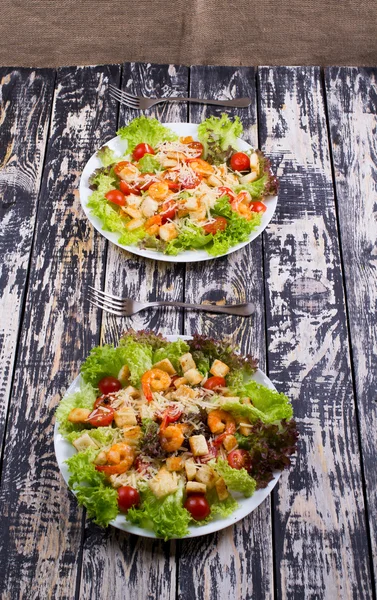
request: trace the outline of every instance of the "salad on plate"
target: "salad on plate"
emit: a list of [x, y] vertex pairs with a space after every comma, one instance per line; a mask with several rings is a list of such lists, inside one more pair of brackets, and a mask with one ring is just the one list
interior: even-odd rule
[[[156, 119], [143, 116], [136, 118], [118, 131], [115, 151], [110, 144], [102, 147], [96, 154], [102, 165], [90, 172], [85, 192], [90, 188], [84, 203], [89, 215], [99, 220], [102, 230], [115, 233], [119, 245], [135, 247], [173, 257], [187, 251], [205, 251], [207, 257], [224, 255], [239, 244], [249, 242], [252, 234], [262, 229], [262, 222], [269, 198], [276, 196], [278, 187], [277, 178], [272, 174], [269, 161], [260, 150], [255, 150], [238, 138], [244, 130], [238, 116], [232, 120], [224, 113], [221, 117], [210, 117], [194, 128], [197, 135], [178, 135], [172, 126], [163, 125]], [[126, 148], [122, 155], [119, 151], [122, 143]], [[268, 219], [274, 213], [270, 208]], [[178, 124], [183, 129], [188, 124]]]
[[[69, 486], [92, 519], [102, 527], [112, 523], [131, 532], [134, 525], [147, 535], [168, 539], [200, 534], [211, 521], [217, 521], [215, 530], [230, 524], [228, 519], [244, 503], [246, 507], [235, 520], [247, 514], [260, 502], [248, 505], [258, 493], [277, 481], [279, 472], [290, 465], [290, 457], [296, 449], [297, 432], [290, 401], [284, 394], [259, 383], [256, 377], [258, 363], [250, 356], [241, 356], [227, 343], [196, 335], [190, 339], [177, 338], [173, 342], [151, 332], [130, 330], [122, 336], [117, 347], [109, 345], [94, 348], [82, 366], [80, 380], [75, 392], [66, 394], [58, 406], [56, 413], [58, 436], [70, 447], [69, 457], [65, 462], [68, 468]], [[192, 534], [194, 528], [200, 532]]]

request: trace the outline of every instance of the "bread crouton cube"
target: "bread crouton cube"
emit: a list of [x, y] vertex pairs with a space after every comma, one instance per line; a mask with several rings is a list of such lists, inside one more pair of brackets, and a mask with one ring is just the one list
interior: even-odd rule
[[192, 357], [191, 353], [187, 353], [183, 355], [179, 358], [179, 360], [180, 364], [184, 373], [189, 370], [191, 369], [195, 369], [196, 368], [196, 364]]
[[183, 470], [184, 466], [184, 464], [182, 458], [178, 456], [174, 456], [172, 457], [168, 457], [166, 460], [166, 466], [169, 472], [170, 471], [179, 471]]
[[206, 486], [205, 484], [194, 481], [188, 481], [186, 485], [186, 491], [187, 495], [197, 493], [206, 493]]
[[123, 207], [123, 211], [132, 218], [134, 219], [138, 219], [142, 218], [142, 214], [141, 211], [135, 206], [129, 205], [125, 207]]
[[174, 380], [173, 384], [175, 387], [177, 389], [183, 385], [187, 384], [188, 382], [186, 378], [184, 377], [180, 377], [175, 380]]
[[223, 443], [224, 448], [229, 452], [237, 446], [237, 440], [234, 435], [230, 435], [232, 434], [228, 435], [224, 438]]
[[196, 473], [198, 468], [196, 464], [193, 459], [187, 459], [184, 465], [185, 467], [186, 476], [189, 481], [195, 479]]
[[229, 495], [229, 493], [227, 487], [223, 478], [219, 478], [216, 482], [215, 486], [219, 500], [222, 501], [227, 499]]
[[179, 235], [174, 223], [169, 222], [159, 227], [159, 235], [162, 240], [168, 242], [174, 239]]
[[153, 368], [157, 368], [169, 374], [170, 375], [175, 375], [176, 371], [170, 360], [166, 358], [153, 365]]
[[132, 386], [129, 386], [123, 390], [123, 393], [126, 395], [130, 396], [130, 397], [135, 399], [140, 397], [140, 391], [136, 388]]
[[118, 374], [118, 380], [123, 384], [125, 384], [127, 382], [130, 375], [130, 370], [127, 364], [123, 365]]
[[91, 438], [87, 432], [85, 432], [85, 433], [75, 440], [72, 443], [78, 452], [80, 452], [84, 451], [89, 448], [98, 448], [98, 446], [96, 442]]
[[219, 377], [225, 377], [231, 369], [225, 364], [217, 359], [215, 359], [211, 367], [210, 372], [213, 375]]
[[123, 438], [124, 442], [132, 446], [136, 446], [138, 443], [140, 439], [142, 434], [141, 427], [139, 426], [132, 426], [124, 429], [123, 430]]
[[198, 456], [202, 456], [208, 454], [208, 447], [207, 442], [204, 436], [205, 435], [197, 435], [189, 437], [189, 441], [190, 447], [192, 452], [195, 457]]
[[184, 375], [185, 377], [191, 385], [195, 385], [199, 384], [202, 380], [204, 376], [195, 368], [185, 371]]
[[68, 421], [76, 424], [77, 423], [85, 423], [88, 417], [91, 412], [91, 410], [83, 408], [75, 408], [70, 411], [70, 412], [68, 416]]
[[216, 482], [219, 477], [210, 466], [206, 465], [201, 465], [198, 469], [195, 477], [196, 481], [205, 484], [210, 490], [214, 487]]
[[99, 465], [103, 465], [107, 464], [107, 454], [104, 450], [100, 451], [94, 461], [94, 464]]
[[158, 202], [150, 197], [148, 195], [143, 201], [140, 207], [141, 212], [143, 216], [148, 218], [154, 215], [158, 208]]
[[137, 422], [135, 410], [131, 407], [124, 407], [114, 412], [114, 420], [117, 427], [123, 427], [137, 425]]
[[140, 218], [138, 219], [131, 219], [125, 226], [127, 230], [132, 231], [143, 226], [144, 222], [144, 220]]
[[162, 467], [158, 472], [149, 482], [149, 486], [151, 490], [157, 498], [161, 498], [171, 493], [175, 492], [178, 488], [178, 478], [175, 472], [169, 472], [166, 468]]
[[183, 384], [183, 385], [179, 386], [177, 391], [174, 393], [174, 397], [178, 399], [179, 398], [183, 397], [192, 399], [196, 398], [198, 394], [197, 391], [187, 385]]

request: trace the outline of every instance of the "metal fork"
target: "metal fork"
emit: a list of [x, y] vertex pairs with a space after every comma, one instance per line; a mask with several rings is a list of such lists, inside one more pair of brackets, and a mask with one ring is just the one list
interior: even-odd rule
[[246, 317], [251, 315], [255, 312], [255, 308], [252, 303], [248, 303], [228, 305], [194, 304], [170, 301], [138, 302], [127, 298], [123, 298], [110, 294], [89, 286], [89, 295], [88, 299], [91, 304], [108, 312], [117, 316], [130, 316], [150, 307], [168, 306], [181, 307], [188, 309], [193, 309], [201, 311], [217, 313], [224, 313]]
[[233, 107], [248, 107], [251, 103], [251, 98], [242, 98], [231, 100], [221, 100], [203, 99], [183, 97], [147, 98], [140, 96], [136, 96], [123, 91], [110, 84], [109, 87], [111, 97], [117, 101], [133, 109], [138, 109], [145, 110], [159, 103], [166, 102], [193, 102], [203, 104], [208, 104]]

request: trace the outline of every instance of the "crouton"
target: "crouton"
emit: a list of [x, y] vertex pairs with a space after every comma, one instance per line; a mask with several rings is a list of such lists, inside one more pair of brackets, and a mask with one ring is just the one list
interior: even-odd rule
[[158, 208], [158, 202], [150, 197], [148, 195], [143, 201], [140, 207], [141, 212], [144, 216], [148, 218], [154, 215]]
[[149, 486], [151, 490], [157, 498], [162, 498], [168, 494], [173, 493], [178, 489], [178, 478], [175, 472], [170, 472], [163, 466], [158, 472], [149, 482]]
[[144, 223], [144, 219], [138, 218], [140, 219], [131, 219], [125, 226], [127, 230], [131, 231], [136, 229], [142, 227]]
[[138, 443], [142, 435], [141, 427], [139, 426], [132, 426], [123, 429], [123, 441], [131, 446], [136, 446]]
[[196, 435], [190, 437], [189, 440], [190, 447], [192, 452], [194, 456], [202, 456], [208, 454], [208, 447], [207, 442], [204, 436], [205, 435]]
[[216, 482], [219, 477], [209, 465], [201, 465], [198, 469], [195, 478], [195, 480], [206, 485], [210, 490], [214, 487]]
[[123, 211], [128, 215], [134, 219], [138, 219], [142, 218], [142, 213], [136, 206], [130, 205], [127, 206], [123, 207]]
[[187, 384], [188, 382], [188, 380], [184, 377], [180, 377], [175, 380], [174, 380], [173, 384], [177, 390], [180, 386]]
[[223, 443], [224, 448], [229, 452], [237, 446], [237, 440], [232, 434], [228, 435], [224, 438]]
[[221, 180], [219, 178], [212, 174], [207, 178], [207, 182], [209, 186], [215, 187], [222, 186]]
[[211, 374], [218, 377], [224, 377], [229, 373], [230, 369], [226, 364], [216, 359], [215, 360], [212, 365], [210, 371]]
[[190, 481], [194, 479], [195, 479], [196, 473], [198, 468], [196, 464], [193, 459], [187, 459], [184, 465], [187, 479]]
[[166, 358], [153, 365], [153, 368], [157, 368], [169, 374], [170, 375], [175, 375], [176, 371], [174, 367], [169, 359]]
[[123, 427], [137, 425], [137, 422], [135, 410], [131, 407], [124, 407], [119, 410], [115, 411], [114, 416], [114, 420], [117, 427]]
[[194, 481], [188, 481], [186, 485], [186, 492], [189, 496], [189, 494], [200, 493], [206, 493], [206, 486], [205, 484]]
[[72, 423], [85, 423], [88, 417], [91, 412], [91, 410], [83, 408], [75, 408], [70, 411], [70, 412], [68, 416], [68, 420]]
[[81, 452], [89, 448], [98, 448], [98, 446], [96, 442], [91, 438], [87, 432], [85, 432], [85, 433], [75, 440], [72, 443], [78, 452]]
[[94, 461], [94, 464], [99, 465], [105, 465], [107, 462], [107, 453], [104, 451], [100, 451]]
[[191, 369], [195, 369], [196, 368], [196, 364], [192, 357], [191, 353], [187, 353], [183, 355], [179, 358], [179, 360], [180, 364], [184, 373], [189, 370]]
[[184, 468], [184, 464], [182, 458], [178, 456], [173, 456], [175, 457], [168, 457], [166, 460], [166, 466], [169, 472], [170, 471], [180, 471]]
[[130, 396], [130, 397], [135, 399], [140, 397], [140, 391], [136, 388], [132, 386], [129, 386], [123, 390], [123, 393], [126, 395]]
[[169, 222], [159, 227], [159, 235], [162, 240], [168, 242], [178, 237], [178, 232], [174, 224]]
[[123, 384], [124, 384], [127, 382], [130, 375], [130, 370], [128, 366], [128, 365], [125, 364], [120, 370], [117, 377], [119, 381]]
[[222, 501], [228, 498], [229, 494], [227, 487], [223, 478], [220, 478], [216, 481], [215, 486], [219, 500]]
[[202, 380], [203, 379], [203, 375], [195, 368], [187, 370], [184, 375], [185, 377], [191, 385], [195, 385], [199, 384]]

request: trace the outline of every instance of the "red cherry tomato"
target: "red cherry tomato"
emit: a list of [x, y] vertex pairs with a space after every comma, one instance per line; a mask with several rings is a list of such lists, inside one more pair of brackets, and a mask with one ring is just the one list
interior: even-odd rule
[[98, 387], [101, 393], [105, 395], [119, 391], [122, 387], [122, 386], [119, 380], [112, 376], [107, 376], [100, 380], [98, 384]]
[[181, 185], [183, 189], [193, 189], [199, 185], [201, 181], [201, 177], [200, 176], [195, 174], [196, 175], [191, 175], [179, 177], [179, 182]]
[[190, 159], [199, 158], [202, 156], [204, 149], [204, 145], [199, 142], [195, 142], [195, 141], [187, 144], [188, 148], [195, 151], [196, 152], [195, 155], [190, 156]]
[[162, 430], [166, 428], [169, 423], [175, 422], [181, 417], [182, 413], [182, 411], [173, 406], [166, 409], [166, 410], [163, 415], [162, 422], [160, 428]]
[[161, 212], [159, 213], [162, 219], [162, 224], [166, 223], [167, 220], [172, 219], [175, 217], [177, 210], [178, 207], [176, 202], [172, 200], [167, 201], [162, 204]]
[[149, 154], [154, 155], [155, 153], [154, 149], [148, 144], [146, 143], [139, 143], [134, 149], [132, 155], [133, 159], [136, 161], [140, 160], [145, 154]]
[[215, 219], [213, 222], [206, 225], [203, 228], [206, 234], [215, 234], [219, 231], [223, 231], [227, 228], [228, 224], [228, 220], [224, 217], [218, 216], [220, 217], [215, 217]]
[[122, 193], [126, 195], [134, 194], [137, 195], [141, 195], [141, 190], [137, 187], [133, 187], [123, 180], [120, 180], [119, 186]]
[[133, 164], [128, 161], [121, 161], [114, 166], [114, 171], [116, 175], [119, 175], [123, 168], [131, 164]]
[[230, 165], [233, 170], [238, 171], [246, 171], [250, 169], [250, 160], [249, 158], [245, 153], [241, 152], [235, 152], [237, 153], [233, 154], [230, 160]]
[[249, 206], [251, 211], [254, 212], [260, 212], [264, 213], [267, 209], [266, 205], [262, 202], [258, 201], [253, 201], [255, 202], [251, 202]]
[[86, 420], [94, 427], [105, 427], [110, 426], [114, 418], [114, 410], [110, 407], [100, 406], [94, 409], [89, 415]]
[[226, 382], [225, 378], [218, 376], [214, 376], [207, 379], [207, 380], [203, 386], [204, 388], [209, 390], [213, 390], [218, 387], [224, 387], [226, 386]]
[[143, 175], [146, 175], [151, 176], [143, 182], [138, 185], [140, 186], [138, 186], [141, 191], [147, 191], [152, 184], [160, 181], [156, 178], [153, 173], [146, 173]]
[[95, 402], [93, 407], [94, 409], [100, 407], [98, 406], [103, 406], [107, 407], [111, 406], [111, 399], [106, 395], [101, 395], [101, 396], [97, 398]]
[[134, 488], [130, 486], [121, 486], [118, 490], [118, 505], [119, 509], [123, 512], [127, 512], [131, 507], [139, 505], [140, 501], [140, 495], [138, 491]]
[[227, 459], [230, 466], [235, 469], [245, 468], [248, 472], [251, 468], [251, 458], [249, 453], [245, 450], [239, 449], [235, 449], [237, 450], [233, 450], [228, 454]]
[[106, 199], [110, 202], [111, 202], [120, 206], [125, 206], [126, 204], [126, 200], [124, 194], [119, 190], [110, 190], [109, 192], [105, 194]]
[[225, 195], [227, 195], [228, 196], [230, 201], [236, 197], [236, 194], [228, 187], [224, 186], [220, 186], [218, 189], [220, 195], [218, 196], [221, 197]]
[[184, 506], [190, 513], [193, 518], [194, 519], [199, 521], [207, 518], [211, 511], [210, 506], [207, 500], [204, 495], [198, 494], [191, 494], [187, 499]]

